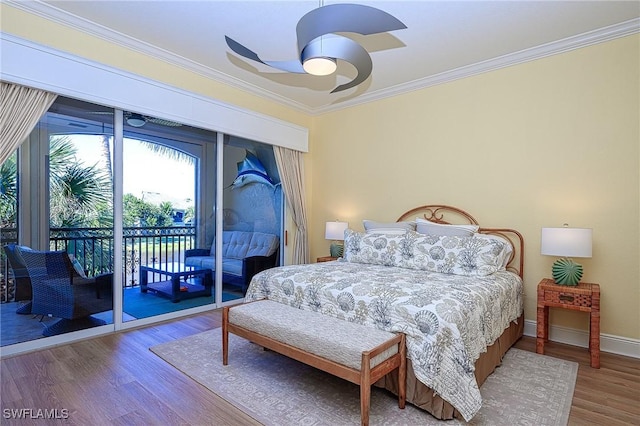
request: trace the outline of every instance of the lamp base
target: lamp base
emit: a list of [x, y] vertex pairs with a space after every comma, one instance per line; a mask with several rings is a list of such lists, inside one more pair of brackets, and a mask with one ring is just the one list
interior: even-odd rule
[[331, 257], [337, 257], [335, 258], [341, 257], [343, 256], [344, 248], [343, 244], [338, 243], [336, 242], [332, 242], [330, 246], [330, 253]]
[[582, 265], [576, 263], [570, 259], [566, 258], [556, 260], [552, 267], [552, 275], [557, 285], [576, 286], [582, 277], [583, 273], [583, 269]]

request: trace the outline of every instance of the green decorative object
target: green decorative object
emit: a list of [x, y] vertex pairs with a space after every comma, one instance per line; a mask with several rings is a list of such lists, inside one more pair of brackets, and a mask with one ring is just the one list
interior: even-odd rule
[[576, 263], [570, 259], [566, 258], [556, 260], [552, 267], [552, 275], [557, 285], [576, 286], [582, 277], [583, 273], [583, 269], [582, 265]]
[[341, 257], [343, 256], [344, 248], [343, 244], [335, 242], [332, 242], [330, 246], [330, 253], [331, 257]]

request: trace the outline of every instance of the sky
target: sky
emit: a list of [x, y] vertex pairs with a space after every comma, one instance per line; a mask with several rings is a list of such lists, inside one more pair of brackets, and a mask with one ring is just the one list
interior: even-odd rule
[[[123, 152], [124, 179], [123, 188], [125, 194], [130, 193], [139, 198], [158, 199], [175, 202], [175, 201], [195, 198], [195, 179], [194, 166], [187, 163], [170, 159], [151, 151], [136, 140], [125, 138]], [[77, 158], [87, 166], [102, 162], [101, 147], [101, 137], [92, 135], [75, 135], [72, 139], [77, 148]]]

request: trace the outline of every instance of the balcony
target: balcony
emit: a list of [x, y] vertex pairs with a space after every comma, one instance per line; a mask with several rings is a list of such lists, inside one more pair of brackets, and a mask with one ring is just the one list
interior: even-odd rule
[[[185, 250], [194, 248], [195, 234], [195, 226], [171, 226], [169, 227], [127, 227], [123, 229], [123, 249], [125, 270], [123, 287], [129, 288], [138, 286], [138, 266], [152, 263], [175, 262], [182, 262]], [[63, 251], [76, 256], [87, 276], [91, 276], [114, 271], [113, 265], [114, 241], [113, 228], [51, 228], [49, 234], [50, 250]], [[0, 269], [0, 276], [4, 278], [9, 276], [8, 289], [2, 293], [2, 302], [13, 302], [12, 290], [12, 281], [6, 260], [2, 251]], [[16, 242], [17, 229], [13, 228], [3, 228], [1, 237], [2, 245]]]
[[[195, 226], [171, 226], [169, 227], [128, 227], [123, 229], [123, 282], [124, 305], [123, 320], [126, 321], [212, 303], [212, 297], [201, 297], [174, 303], [151, 293], [145, 294], [140, 291], [139, 282], [139, 267], [155, 263], [174, 262], [183, 262], [185, 250], [195, 248]], [[113, 229], [105, 228], [51, 228], [49, 235], [49, 250], [64, 251], [76, 257], [89, 277], [113, 271], [114, 238]], [[34, 315], [18, 315], [15, 311], [19, 303], [14, 300], [14, 283], [10, 269], [3, 250], [1, 250], [0, 279], [2, 283], [2, 346], [35, 339], [42, 338], [42, 326]], [[0, 232], [0, 236], [3, 246], [16, 241], [16, 228], [2, 228]], [[234, 293], [225, 288], [224, 300], [243, 297]], [[149, 282], [163, 280], [161, 276], [148, 275]], [[108, 323], [113, 321], [113, 311], [104, 314]], [[40, 320], [46, 323], [55, 319], [45, 318]]]
[[[125, 267], [123, 287], [128, 288], [139, 286], [138, 267], [154, 263], [179, 262], [184, 261], [184, 251], [194, 248], [195, 236], [195, 226], [170, 226], [168, 227], [124, 227], [123, 232], [123, 250], [124, 256], [123, 263]], [[113, 230], [109, 228], [56, 228], [50, 230], [50, 250], [62, 250], [75, 256], [89, 276], [113, 271]]]

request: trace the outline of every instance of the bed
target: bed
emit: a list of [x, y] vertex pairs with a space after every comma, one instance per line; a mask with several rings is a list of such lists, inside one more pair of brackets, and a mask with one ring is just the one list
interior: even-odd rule
[[[407, 401], [440, 419], [463, 418], [468, 421], [478, 412], [482, 404], [479, 387], [500, 363], [507, 350], [523, 335], [523, 236], [513, 229], [481, 228], [475, 218], [461, 209], [443, 205], [428, 205], [409, 210], [392, 223], [365, 221], [365, 232], [345, 230], [345, 246], [343, 258], [333, 262], [277, 267], [257, 274], [250, 284], [244, 301], [266, 299], [392, 332], [401, 332], [406, 335], [408, 363], [407, 380]], [[392, 373], [375, 384], [397, 394], [397, 378]]]

